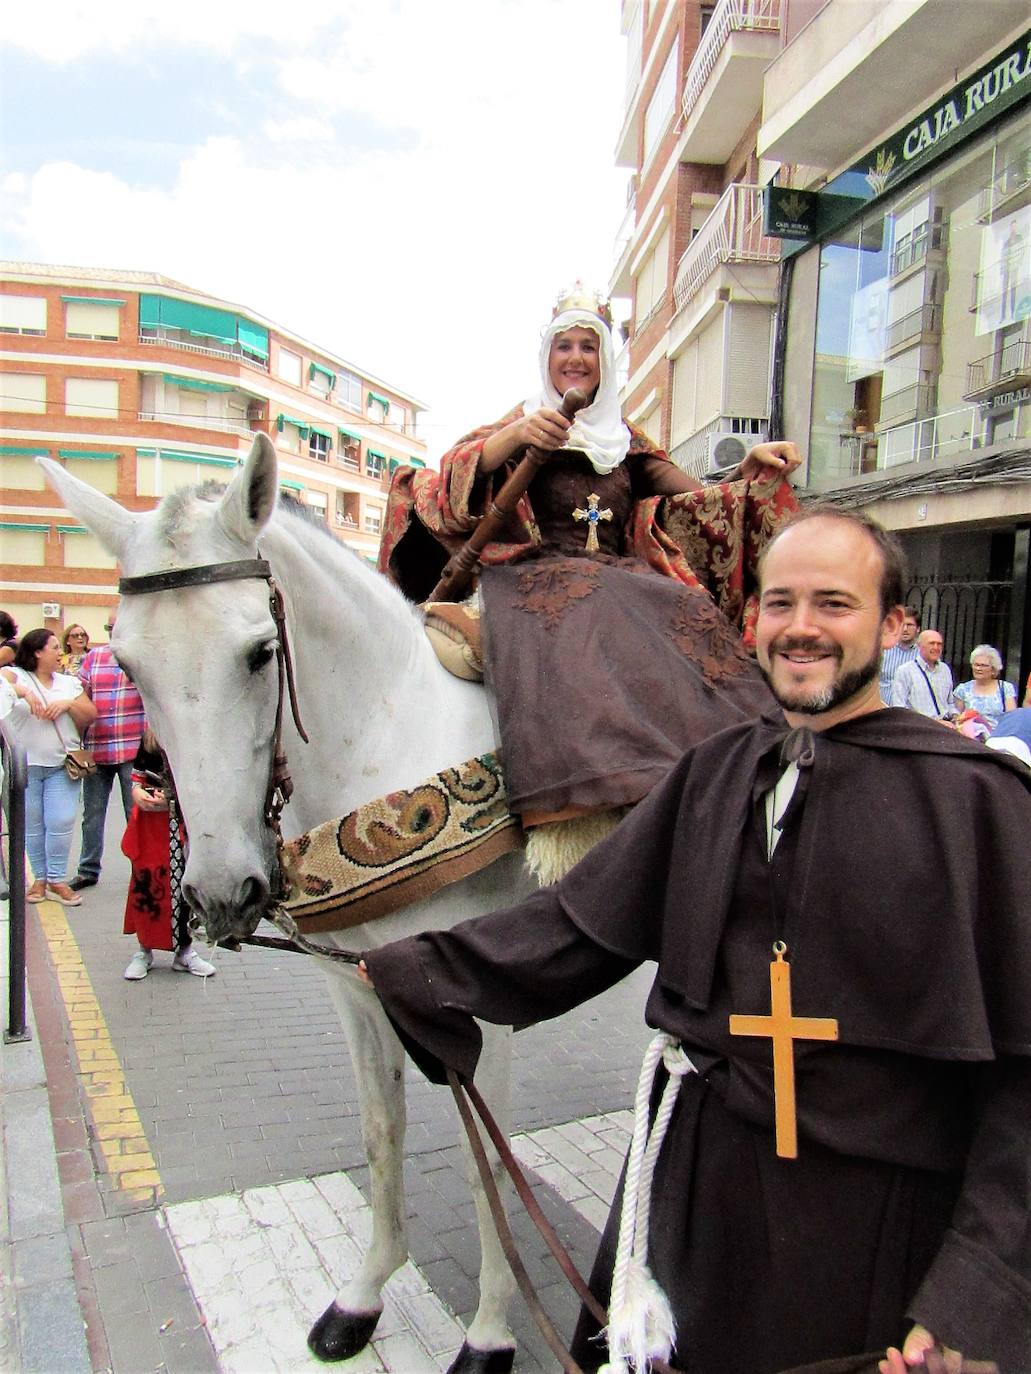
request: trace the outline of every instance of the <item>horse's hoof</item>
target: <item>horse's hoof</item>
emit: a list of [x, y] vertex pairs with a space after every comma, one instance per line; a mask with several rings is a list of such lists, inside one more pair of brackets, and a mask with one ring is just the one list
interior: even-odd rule
[[371, 1337], [381, 1315], [379, 1311], [367, 1313], [347, 1313], [333, 1302], [313, 1325], [308, 1337], [308, 1345], [313, 1354], [322, 1361], [333, 1362], [349, 1359], [365, 1348]]
[[491, 1350], [478, 1350], [464, 1342], [446, 1374], [509, 1374], [513, 1367], [515, 1352], [515, 1348], [506, 1348]]

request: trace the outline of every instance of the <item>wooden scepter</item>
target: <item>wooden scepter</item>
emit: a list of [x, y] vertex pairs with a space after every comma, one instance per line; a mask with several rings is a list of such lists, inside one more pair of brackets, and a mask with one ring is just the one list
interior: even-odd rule
[[[467, 593], [474, 577], [480, 551], [500, 533], [541, 466], [552, 456], [551, 452], [529, 445], [517, 467], [488, 505], [486, 511], [465, 543], [447, 562], [437, 583], [427, 600], [449, 602], [461, 600]], [[563, 396], [560, 413], [570, 421], [588, 402], [588, 396], [578, 388], [570, 388]]]

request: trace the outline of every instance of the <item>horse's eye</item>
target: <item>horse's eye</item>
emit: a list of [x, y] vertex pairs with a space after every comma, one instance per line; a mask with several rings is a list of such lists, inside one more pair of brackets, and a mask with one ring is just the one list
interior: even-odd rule
[[274, 655], [275, 651], [274, 645], [265, 643], [254, 647], [248, 654], [247, 661], [249, 670], [252, 674], [258, 672], [270, 662]]

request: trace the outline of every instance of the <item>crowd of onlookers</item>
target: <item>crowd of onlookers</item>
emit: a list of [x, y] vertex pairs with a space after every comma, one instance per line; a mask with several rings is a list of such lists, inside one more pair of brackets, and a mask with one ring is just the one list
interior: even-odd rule
[[[7, 717], [27, 755], [26, 852], [33, 876], [25, 898], [32, 905], [50, 899], [68, 907], [81, 906], [83, 891], [96, 885], [100, 879], [109, 798], [117, 779], [127, 826], [122, 846], [133, 866], [123, 929], [137, 936], [138, 947], [124, 973], [129, 980], [143, 979], [151, 968], [154, 948], [174, 951], [172, 968], [206, 978], [216, 971], [192, 946], [185, 904], [178, 889], [176, 860], [181, 858], [182, 834], [170, 810], [172, 791], [158, 746], [147, 726], [140, 694], [118, 664], [108, 642], [90, 647], [88, 632], [79, 624], [68, 625], [60, 638], [47, 628], [32, 629], [19, 638], [15, 621], [0, 611], [0, 716]], [[82, 812], [80, 855], [75, 875], [68, 882], [67, 871], [80, 800]], [[109, 636], [115, 624], [114, 611], [104, 627]]]

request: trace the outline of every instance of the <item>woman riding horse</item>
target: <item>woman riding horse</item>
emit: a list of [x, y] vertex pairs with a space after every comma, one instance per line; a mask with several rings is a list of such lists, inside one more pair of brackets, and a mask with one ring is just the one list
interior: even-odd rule
[[[489, 504], [502, 480], [531, 445], [548, 454], [504, 532], [480, 552], [484, 672], [497, 705], [510, 805], [527, 825], [635, 802], [645, 794], [690, 745], [725, 726], [757, 714], [772, 701], [740, 638], [756, 559], [773, 532], [796, 506], [786, 477], [801, 461], [793, 443], [759, 445], [724, 484], [704, 488], [621, 416], [607, 307], [578, 286], [559, 302], [540, 349], [541, 392], [497, 421], [462, 438], [442, 459], [441, 472], [399, 468], [392, 482], [379, 565], [413, 600], [423, 600]], [[590, 398], [572, 422], [559, 412], [563, 395], [575, 386]], [[430, 624], [455, 623], [464, 612], [430, 606]]]

